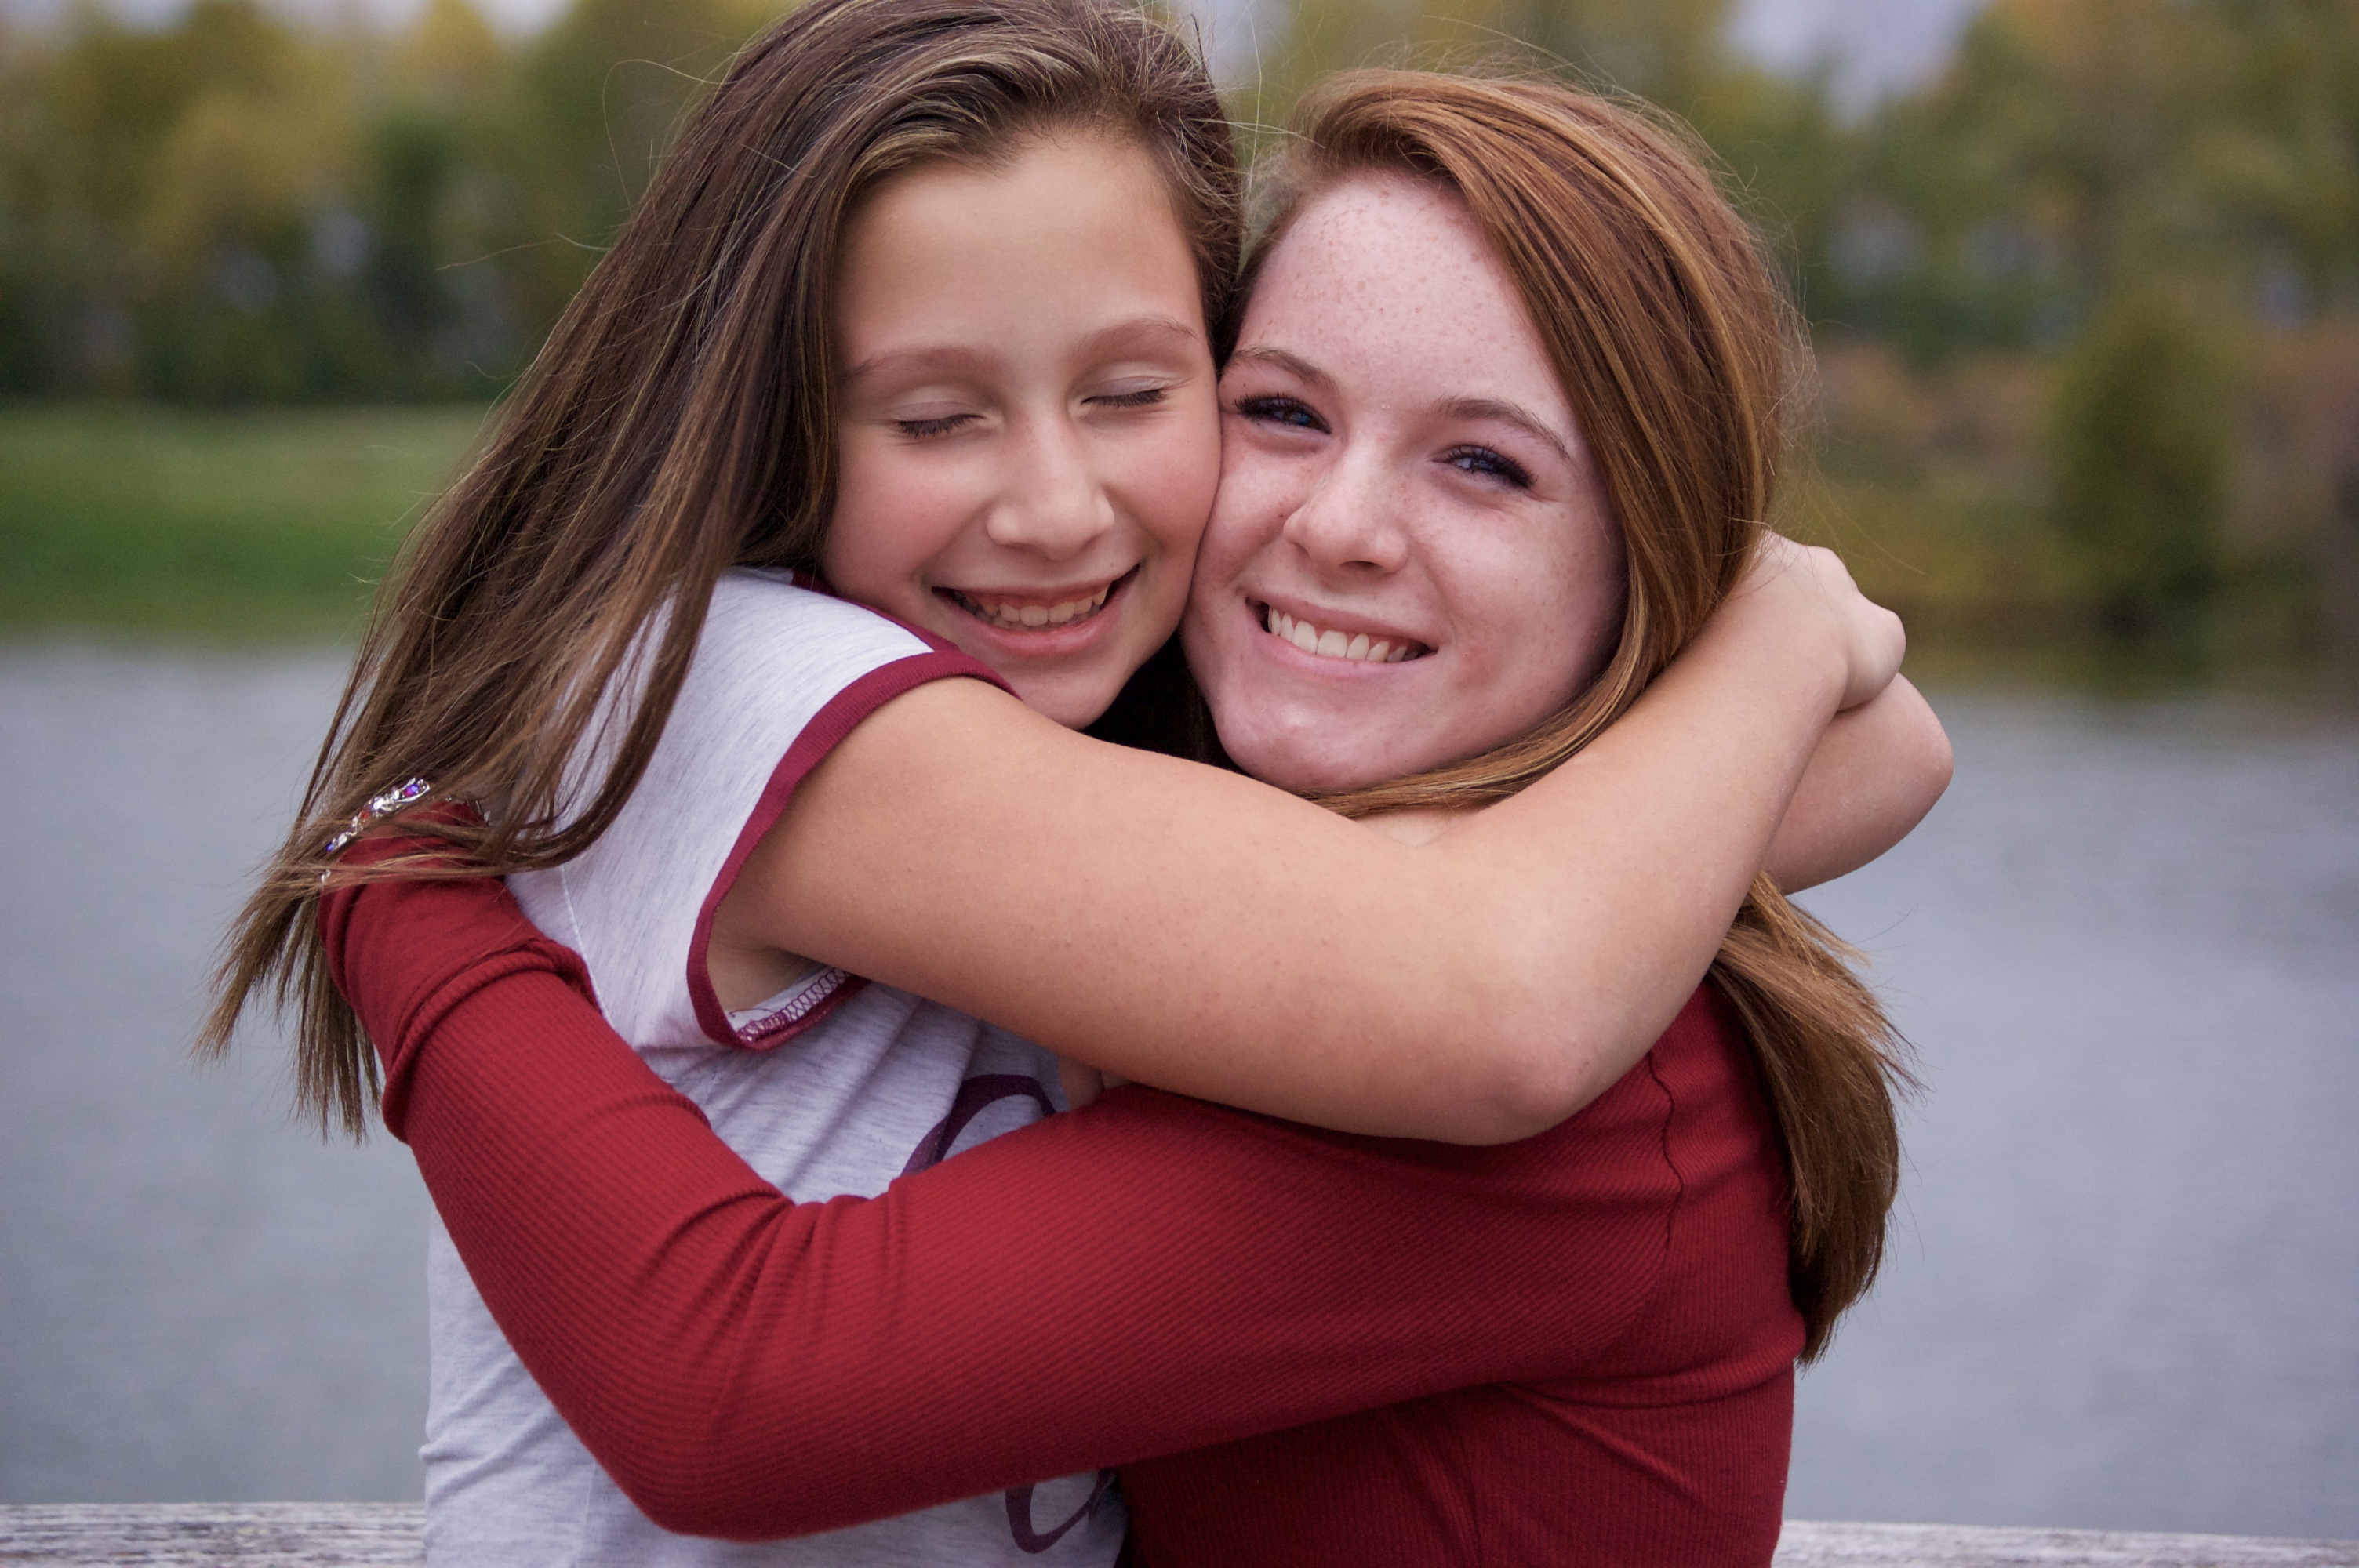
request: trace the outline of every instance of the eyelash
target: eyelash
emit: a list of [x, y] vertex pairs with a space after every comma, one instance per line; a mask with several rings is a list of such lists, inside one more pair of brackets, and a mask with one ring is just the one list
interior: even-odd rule
[[[897, 427], [904, 436], [918, 439], [926, 439], [949, 435], [978, 416], [971, 414], [959, 414], [938, 418], [894, 421]], [[1150, 407], [1162, 403], [1169, 388], [1154, 386], [1130, 392], [1091, 398], [1086, 401], [1101, 407], [1129, 409]]]
[[1293, 398], [1280, 395], [1242, 397], [1235, 405], [1235, 410], [1240, 416], [1258, 421], [1283, 424], [1294, 428], [1325, 431], [1325, 425], [1309, 406]]
[[1451, 449], [1444, 458], [1444, 461], [1464, 472], [1495, 476], [1518, 489], [1529, 489], [1532, 482], [1530, 474], [1519, 464], [1493, 449], [1478, 446], [1462, 446]]
[[[1533, 481], [1527, 470], [1494, 449], [1478, 446], [1461, 446], [1447, 452], [1442, 460], [1464, 472], [1492, 476], [1518, 489], [1529, 489]], [[1297, 400], [1279, 395], [1240, 398], [1234, 406], [1240, 416], [1259, 421], [1285, 424], [1292, 427], [1322, 430], [1326, 427], [1312, 410]]]

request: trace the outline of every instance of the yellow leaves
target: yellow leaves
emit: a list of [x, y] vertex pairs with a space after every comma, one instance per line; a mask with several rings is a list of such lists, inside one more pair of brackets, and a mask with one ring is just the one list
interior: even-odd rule
[[350, 140], [345, 127], [320, 114], [315, 104], [216, 90], [195, 100], [169, 133], [158, 157], [156, 199], [147, 216], [147, 237], [165, 258], [190, 261], [223, 243], [301, 222], [309, 210], [330, 198], [341, 181]]

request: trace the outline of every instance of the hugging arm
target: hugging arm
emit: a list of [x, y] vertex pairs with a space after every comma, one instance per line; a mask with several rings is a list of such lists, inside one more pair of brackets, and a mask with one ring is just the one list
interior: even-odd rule
[[1557, 1124], [1619, 1077], [1671, 1020], [1708, 968], [1829, 719], [1885, 687], [1899, 660], [1898, 623], [1862, 600], [1831, 554], [1788, 546], [1767, 552], [1742, 589], [1623, 719], [1570, 763], [1429, 847], [1406, 848], [1252, 780], [1077, 737], [976, 681], [938, 681], [892, 699], [858, 725], [804, 780], [719, 907], [716, 936], [807, 956], [951, 1005], [1128, 1079], [1343, 1130], [1476, 1143], [1516, 1140]]
[[[764, 1183], [621, 1042], [590, 1003], [578, 958], [538, 936], [498, 882], [384, 881], [330, 893], [323, 913], [331, 960], [386, 1061], [386, 1122], [409, 1142], [449, 1232], [503, 1332], [558, 1410], [634, 1503], [668, 1530], [749, 1540], [812, 1532], [1093, 1467], [1176, 1452], [1463, 1386], [1556, 1372], [1617, 1342], [1652, 1295], [1663, 1222], [1660, 1204], [1607, 1191], [1567, 1194], [1518, 1149], [1401, 1152], [1137, 1088], [998, 1139], [895, 1184], [884, 1198], [798, 1205]], [[1600, 1169], [1625, 1168], [1659, 1143], [1660, 1127], [1644, 1119], [1601, 1130]]]
[[1854, 871], [1894, 847], [1913, 829], [1942, 795], [1951, 777], [1952, 758], [1946, 734], [1921, 694], [1907, 679], [1897, 676], [1876, 697], [1835, 716], [1817, 747], [1772, 841], [1764, 868], [1781, 889], [1790, 893]]

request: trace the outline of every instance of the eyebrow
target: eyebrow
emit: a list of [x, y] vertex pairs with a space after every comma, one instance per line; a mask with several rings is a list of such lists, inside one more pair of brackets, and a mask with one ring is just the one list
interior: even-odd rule
[[[889, 370], [902, 367], [921, 368], [939, 365], [945, 368], [964, 367], [989, 362], [996, 355], [962, 345], [938, 345], [885, 351], [844, 372], [843, 381], [849, 384]], [[1203, 331], [1178, 318], [1152, 315], [1117, 322], [1089, 335], [1080, 345], [1082, 355], [1102, 353], [1128, 341], [1149, 340], [1202, 341]]]
[[1330, 374], [1290, 351], [1274, 346], [1240, 347], [1232, 352], [1231, 362], [1243, 362], [1270, 365], [1292, 374], [1302, 380], [1322, 387], [1332, 387], [1334, 382]]
[[[1579, 461], [1568, 441], [1538, 416], [1512, 401], [1484, 396], [1444, 399], [1434, 406], [1434, 411], [1448, 417], [1470, 420], [1496, 420], [1521, 429], [1555, 451], [1570, 466], [1578, 468]], [[1251, 346], [1234, 351], [1231, 360], [1274, 366], [1316, 386], [1332, 388], [1332, 376], [1296, 353], [1275, 346]]]
[[1473, 420], [1495, 420], [1514, 426], [1550, 447], [1570, 466], [1579, 468], [1579, 463], [1570, 445], [1540, 417], [1509, 400], [1479, 397], [1445, 400], [1437, 406], [1437, 411], [1451, 417]]

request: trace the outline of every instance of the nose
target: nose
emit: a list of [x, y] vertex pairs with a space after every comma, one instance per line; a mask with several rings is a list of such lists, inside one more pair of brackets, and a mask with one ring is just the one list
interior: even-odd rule
[[1032, 420], [1013, 449], [1011, 471], [984, 526], [987, 536], [1001, 547], [1027, 551], [1059, 562], [1074, 558], [1117, 524], [1114, 503], [1080, 433], [1063, 419]]
[[1408, 560], [1409, 541], [1404, 514], [1405, 491], [1398, 478], [1388, 471], [1378, 454], [1347, 452], [1343, 452], [1286, 519], [1282, 534], [1321, 572], [1350, 579], [1386, 575], [1400, 570]]

